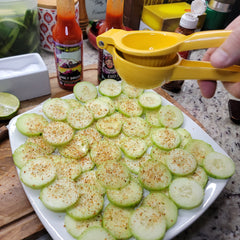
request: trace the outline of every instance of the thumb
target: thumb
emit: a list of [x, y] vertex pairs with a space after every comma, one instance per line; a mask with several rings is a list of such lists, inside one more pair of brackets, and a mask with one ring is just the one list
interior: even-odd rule
[[236, 64], [240, 64], [240, 27], [237, 28], [233, 30], [233, 31], [223, 44], [218, 48], [217, 48], [215, 52], [211, 55], [210, 60], [211, 63], [214, 67], [221, 68], [227, 67]]

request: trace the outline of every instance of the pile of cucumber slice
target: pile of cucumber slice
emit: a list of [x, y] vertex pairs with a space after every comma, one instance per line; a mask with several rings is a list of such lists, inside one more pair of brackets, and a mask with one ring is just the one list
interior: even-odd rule
[[14, 151], [13, 157], [15, 165], [19, 168], [21, 181], [27, 186], [34, 189], [40, 189], [40, 199], [45, 207], [55, 212], [66, 212], [64, 225], [68, 233], [75, 238], [80, 240], [97, 239], [128, 239], [153, 240], [162, 239], [167, 231], [177, 222], [179, 209], [192, 209], [200, 206], [204, 198], [204, 190], [210, 177], [222, 179], [230, 178], [235, 173], [235, 166], [233, 160], [222, 154], [214, 151], [213, 147], [203, 140], [193, 139], [190, 133], [182, 127], [184, 120], [184, 115], [178, 108], [172, 105], [162, 105], [162, 99], [156, 92], [134, 88], [123, 81], [119, 82], [111, 79], [106, 79], [100, 83], [98, 88], [90, 82], [81, 82], [74, 86], [73, 94], [76, 99], [50, 98], [42, 104], [42, 113], [27, 113], [20, 115], [17, 119], [16, 126], [19, 132], [27, 137], [26, 141]]

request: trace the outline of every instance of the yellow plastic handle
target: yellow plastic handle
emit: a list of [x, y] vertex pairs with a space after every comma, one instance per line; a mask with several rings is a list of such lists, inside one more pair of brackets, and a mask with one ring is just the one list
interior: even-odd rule
[[193, 61], [182, 59], [180, 63], [176, 65], [173, 71], [170, 81], [184, 79], [192, 79], [213, 80], [218, 80], [228, 82], [240, 82], [240, 67], [239, 65], [235, 65], [227, 68], [215, 68], [209, 63], [211, 62], [197, 61]]
[[183, 41], [185, 42], [180, 43], [178, 51], [185, 51], [190, 50], [207, 48], [218, 47], [227, 39], [232, 31], [224, 30], [214, 30], [210, 31], [204, 31], [196, 32], [186, 37], [187, 38]]

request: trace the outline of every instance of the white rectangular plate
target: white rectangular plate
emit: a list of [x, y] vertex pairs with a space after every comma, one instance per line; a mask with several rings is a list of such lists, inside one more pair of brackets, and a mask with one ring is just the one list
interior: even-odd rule
[[[190, 210], [186, 210], [180, 209], [178, 219], [176, 224], [166, 232], [165, 236], [163, 240], [167, 240], [171, 239], [176, 236], [190, 225], [204, 213], [208, 208], [215, 200], [221, 192], [225, 186], [228, 180], [221, 180], [210, 178], [205, 189], [205, 194], [203, 203], [197, 208]], [[29, 188], [22, 184], [24, 190], [31, 204], [42, 223], [48, 232], [54, 240], [74, 240], [66, 230], [64, 226], [64, 219], [65, 213], [56, 213], [49, 210], [43, 205], [39, 198], [40, 191]], [[225, 151], [198, 125], [190, 118], [184, 113], [184, 122], [182, 126], [191, 133], [192, 138], [196, 139], [200, 139], [212, 145], [215, 151], [222, 153], [227, 155]], [[9, 126], [9, 135], [12, 153], [18, 147], [26, 141], [26, 137], [19, 133], [16, 127], [16, 121], [20, 114], [10, 121]], [[39, 105], [26, 113], [34, 112], [33, 113], [43, 114], [42, 109], [42, 104]], [[162, 105], [173, 104], [169, 102], [169, 101], [162, 97]], [[73, 93], [62, 98], [74, 98]]]

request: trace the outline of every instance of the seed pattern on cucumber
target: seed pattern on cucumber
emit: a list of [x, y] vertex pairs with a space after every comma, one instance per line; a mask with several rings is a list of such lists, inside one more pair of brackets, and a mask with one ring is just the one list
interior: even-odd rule
[[[82, 82], [76, 85], [72, 101], [65, 99], [56, 98], [44, 104], [43, 121], [47, 124], [39, 129], [34, 127], [38, 136], [32, 133], [22, 137], [27, 141], [15, 149], [13, 156], [14, 162], [24, 177], [23, 182], [30, 187], [40, 189], [40, 199], [47, 208], [53, 211], [65, 213], [66, 230], [76, 239], [162, 239], [167, 231], [174, 226], [178, 218], [178, 209], [192, 209], [202, 204], [205, 189], [208, 184], [209, 177], [223, 179], [231, 177], [235, 171], [234, 163], [228, 156], [215, 152], [212, 146], [202, 140], [192, 139], [191, 133], [184, 129], [182, 112], [174, 106], [161, 104], [161, 96], [154, 94], [143, 94], [148, 91], [132, 88], [125, 83], [114, 82], [110, 80], [101, 84], [101, 91], [95, 86], [86, 82]], [[33, 169], [30, 163], [42, 158], [46, 165], [51, 161], [48, 171]], [[53, 113], [59, 106], [62, 102], [64, 107], [56, 119]], [[26, 128], [25, 122], [30, 116], [22, 114], [24, 132]], [[49, 177], [39, 180], [38, 175], [41, 171]], [[86, 109], [89, 115], [82, 116]]]

